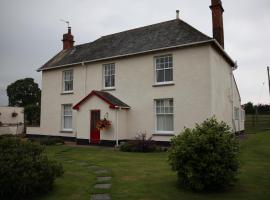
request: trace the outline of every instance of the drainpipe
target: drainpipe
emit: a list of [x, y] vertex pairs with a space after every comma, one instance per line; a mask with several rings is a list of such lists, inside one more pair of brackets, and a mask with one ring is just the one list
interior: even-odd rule
[[117, 106], [115, 106], [116, 112], [116, 126], [115, 130], [116, 142], [116, 147], [120, 146], [119, 145], [118, 132], [119, 128], [118, 130], [119, 127], [118, 126], [119, 121], [118, 123], [119, 119], [118, 121], [118, 113], [120, 109], [121, 111], [121, 107]]
[[84, 62], [81, 63], [82, 67], [84, 67], [85, 70], [84, 71], [85, 75], [84, 80], [84, 96], [86, 96], [86, 89], [87, 75], [87, 68]]
[[231, 74], [230, 72], [231, 76], [231, 94], [232, 110], [232, 123], [234, 132], [236, 132], [236, 126], [234, 116], [234, 99], [233, 84], [234, 79], [233, 76], [233, 72], [236, 68], [237, 70], [237, 64], [235, 61], [235, 65], [231, 70]]

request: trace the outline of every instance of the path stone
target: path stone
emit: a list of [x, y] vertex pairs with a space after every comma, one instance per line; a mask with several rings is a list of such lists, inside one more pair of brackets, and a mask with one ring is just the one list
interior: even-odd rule
[[99, 166], [93, 165], [92, 165], [88, 167], [90, 170], [98, 170], [99, 168]]
[[90, 164], [86, 162], [78, 162], [80, 163], [76, 163], [80, 166], [88, 166]]
[[111, 200], [111, 198], [109, 194], [95, 194], [91, 195], [91, 200]]
[[97, 184], [93, 187], [96, 189], [110, 189], [111, 188], [111, 184]]
[[101, 174], [108, 173], [108, 170], [104, 169], [101, 169], [94, 172], [97, 174]]
[[113, 178], [111, 177], [97, 177], [97, 181], [100, 182], [105, 181], [109, 181]]

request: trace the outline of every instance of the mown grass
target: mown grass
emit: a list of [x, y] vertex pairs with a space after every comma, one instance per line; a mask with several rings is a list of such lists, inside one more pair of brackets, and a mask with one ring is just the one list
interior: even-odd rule
[[168, 153], [128, 153], [116, 151], [110, 148], [94, 147], [80, 147], [58, 146], [47, 147], [47, 152], [49, 156], [62, 162], [65, 170], [64, 176], [56, 181], [54, 189], [51, 193], [40, 199], [45, 200], [51, 200], [55, 199], [60, 200], [89, 200], [91, 192], [98, 192], [93, 189], [96, 179], [92, 169], [88, 167], [92, 165], [97, 165], [104, 169], [108, 169], [109, 173], [112, 177], [112, 189], [109, 190], [114, 200], [151, 200], [200, 200], [228, 200], [241, 199], [250, 200], [254, 199], [259, 200], [270, 199], [270, 131], [248, 135], [247, 138], [241, 141], [241, 172], [239, 175], [239, 180], [235, 186], [229, 190], [217, 193], [195, 193], [181, 189], [177, 186], [177, 178], [175, 172], [172, 172], [167, 162]]

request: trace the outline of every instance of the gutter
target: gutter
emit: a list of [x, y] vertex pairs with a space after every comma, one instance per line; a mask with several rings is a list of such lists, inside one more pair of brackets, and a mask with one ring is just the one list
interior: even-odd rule
[[71, 66], [77, 65], [81, 65], [89, 63], [92, 63], [100, 61], [112, 59], [125, 57], [137, 55], [154, 52], [158, 51], [167, 50], [171, 49], [188, 47], [193, 46], [202, 45], [210, 43], [213, 43], [218, 49], [226, 59], [233, 68], [235, 66], [234, 62], [235, 63], [231, 58], [224, 50], [215, 39], [211, 39], [202, 42], [188, 43], [188, 44], [172, 46], [168, 47], [155, 49], [151, 50], [138, 52], [134, 53], [120, 55], [108, 57], [97, 59], [85, 61], [74, 63], [67, 64], [63, 65], [60, 65], [53, 67], [43, 69], [41, 68], [37, 69], [37, 72], [53, 69]]

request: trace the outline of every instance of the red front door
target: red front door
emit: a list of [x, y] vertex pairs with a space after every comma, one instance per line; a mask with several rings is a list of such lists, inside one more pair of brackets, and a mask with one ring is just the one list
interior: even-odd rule
[[100, 110], [91, 110], [90, 121], [90, 143], [94, 144], [98, 144], [100, 141], [100, 132], [96, 127], [96, 123], [97, 125], [98, 120], [100, 120]]

